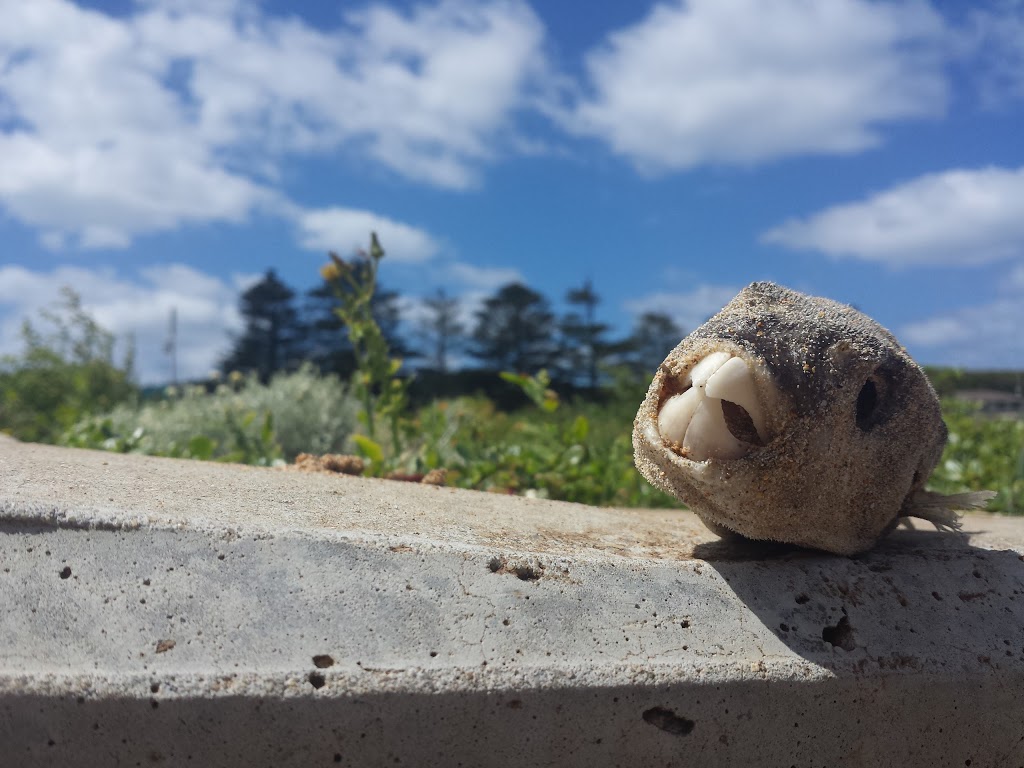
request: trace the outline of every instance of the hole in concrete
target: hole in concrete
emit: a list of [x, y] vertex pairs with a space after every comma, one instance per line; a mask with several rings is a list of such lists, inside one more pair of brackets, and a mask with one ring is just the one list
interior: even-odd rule
[[783, 623], [782, 622], [779, 626], [779, 629], [783, 632], [790, 632], [790, 628], [787, 624]]
[[326, 682], [325, 677], [322, 673], [316, 672], [311, 672], [308, 677], [309, 683], [316, 689], [322, 688]]
[[958, 596], [960, 600], [966, 602], [977, 599], [985, 597], [985, 592], [959, 592]]
[[144, 586], [149, 586], [151, 585], [151, 581], [149, 578], [145, 578], [142, 582]]
[[176, 644], [176, 641], [172, 639], [164, 639], [158, 641], [156, 644], [155, 653], [159, 654], [164, 653], [174, 648]]
[[152, 702], [151, 700], [151, 705], [152, 709], [156, 709], [159, 707], [159, 703], [157, 701], [153, 700]]
[[684, 736], [690, 733], [695, 726], [695, 722], [686, 718], [677, 715], [669, 709], [661, 707], [654, 707], [643, 712], [642, 717], [644, 721], [668, 733], [679, 736]]
[[834, 647], [839, 647], [846, 651], [853, 651], [856, 647], [852, 627], [847, 616], [843, 616], [835, 626], [827, 627], [823, 628], [822, 633], [823, 640], [829, 643]]
[[313, 664], [318, 668], [326, 668], [331, 667], [335, 663], [332, 657], [326, 654], [312, 656]]
[[541, 574], [531, 565], [519, 565], [514, 570], [515, 575], [521, 580], [528, 581], [538, 580]]
[[489, 570], [493, 573], [503, 573], [516, 575], [520, 580], [527, 581], [539, 580], [543, 574], [543, 565], [539, 565], [535, 566], [528, 563], [509, 563], [506, 558], [494, 556], [488, 563]]
[[795, 602], [798, 604], [806, 604], [810, 598], [805, 594], [800, 594], [795, 597]]
[[160, 683], [158, 682], [153, 682], [150, 687], [151, 693], [158, 693], [160, 689]]
[[689, 628], [690, 624], [689, 620], [683, 619], [680, 623], [680, 627], [684, 629]]
[[69, 566], [65, 566], [59, 573], [60, 579], [68, 579], [72, 575], [72, 571]]
[[438, 653], [437, 651], [431, 651], [430, 650], [429, 655], [431, 658], [437, 657]]
[[342, 761], [342, 757], [340, 753], [335, 753], [333, 757], [333, 761], [336, 763], [341, 763]]
[[943, 598], [941, 596], [938, 592], [934, 591], [930, 594], [932, 594], [933, 598], [941, 602]]

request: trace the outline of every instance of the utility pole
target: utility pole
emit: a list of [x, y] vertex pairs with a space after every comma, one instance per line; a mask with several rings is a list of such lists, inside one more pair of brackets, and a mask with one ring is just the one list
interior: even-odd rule
[[178, 382], [177, 363], [177, 314], [176, 307], [172, 305], [170, 313], [168, 336], [164, 346], [164, 352], [170, 357], [172, 385], [177, 386]]

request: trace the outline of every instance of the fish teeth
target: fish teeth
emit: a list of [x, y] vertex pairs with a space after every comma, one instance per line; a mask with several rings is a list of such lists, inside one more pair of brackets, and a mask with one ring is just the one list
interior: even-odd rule
[[737, 459], [749, 453], [751, 447], [736, 439], [729, 430], [725, 422], [720, 399], [705, 398], [695, 412], [686, 431], [682, 445], [692, 459], [703, 461], [709, 458], [724, 459]]
[[705, 392], [708, 397], [731, 402], [744, 408], [750, 416], [761, 442], [766, 443], [768, 438], [763, 411], [761, 407], [752, 373], [747, 363], [742, 358], [732, 357], [715, 371], [705, 383]]
[[701, 360], [694, 366], [690, 372], [690, 380], [693, 387], [703, 387], [713, 374], [732, 357], [728, 352], [716, 352], [708, 355]]
[[730, 429], [723, 410], [723, 400], [741, 407], [749, 416], [761, 445], [769, 442], [763, 408], [758, 395], [752, 371], [746, 361], [725, 352], [716, 352], [706, 356], [691, 369], [689, 376], [690, 387], [683, 392], [669, 397], [662, 405], [658, 414], [658, 429], [663, 439], [678, 446], [686, 457], [696, 461], [705, 461], [710, 458], [721, 459], [737, 459], [749, 453], [758, 441], [749, 442], [738, 438]]
[[683, 444], [687, 430], [690, 424], [695, 411], [704, 399], [700, 389], [692, 387], [684, 392], [670, 397], [664, 404], [659, 413], [658, 421], [659, 431], [663, 437], [672, 442]]

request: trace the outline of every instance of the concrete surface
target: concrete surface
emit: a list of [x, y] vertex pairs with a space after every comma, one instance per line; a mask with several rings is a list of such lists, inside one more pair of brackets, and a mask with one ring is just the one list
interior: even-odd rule
[[71, 765], [325, 766], [414, 765], [1024, 766], [1024, 520], [985, 516], [967, 518], [967, 536], [901, 530], [867, 555], [844, 559], [785, 547], [724, 545], [685, 512], [613, 510], [391, 482], [62, 449], [0, 440], [0, 766]]

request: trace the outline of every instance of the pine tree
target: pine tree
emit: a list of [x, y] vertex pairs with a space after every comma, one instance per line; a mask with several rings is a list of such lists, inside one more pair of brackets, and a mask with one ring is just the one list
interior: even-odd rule
[[590, 279], [579, 288], [573, 289], [568, 292], [566, 299], [569, 304], [581, 308], [582, 312], [577, 311], [571, 312], [564, 317], [561, 324], [563, 369], [563, 374], [567, 380], [572, 382], [581, 381], [591, 390], [597, 388], [600, 364], [613, 351], [613, 347], [603, 338], [609, 329], [608, 325], [596, 321], [595, 316], [600, 297], [594, 292]]
[[[336, 373], [345, 378], [351, 375], [355, 366], [353, 351], [342, 322], [335, 312], [339, 302], [333, 286], [323, 280], [319, 285], [307, 292], [304, 313], [307, 330], [305, 354], [321, 371]], [[381, 330], [392, 354], [401, 357], [411, 356], [411, 352], [400, 338], [401, 318], [398, 293], [378, 288], [371, 300], [373, 316]], [[354, 270], [368, 270], [368, 262], [356, 260], [351, 263]], [[341, 290], [347, 289], [347, 285], [340, 285]]]
[[667, 313], [647, 312], [636, 319], [632, 333], [619, 347], [625, 362], [637, 373], [646, 376], [652, 375], [668, 354], [679, 342], [686, 333]]
[[304, 340], [303, 326], [294, 305], [295, 292], [279, 279], [273, 269], [269, 269], [261, 280], [243, 293], [238, 306], [245, 321], [243, 332], [235, 339], [233, 349], [223, 360], [220, 367], [224, 371], [256, 372], [261, 381], [266, 381], [278, 370], [293, 370], [301, 363]]
[[504, 286], [484, 302], [483, 306], [476, 314], [476, 322], [472, 335], [471, 353], [493, 370], [533, 373], [557, 363], [557, 345], [554, 338], [555, 318], [545, 297], [521, 283], [511, 283]]
[[465, 330], [459, 318], [459, 303], [457, 298], [447, 296], [444, 289], [438, 289], [434, 295], [423, 301], [428, 313], [421, 329], [428, 342], [433, 348], [431, 362], [437, 373], [444, 374], [448, 372], [448, 357], [453, 348], [458, 344]]

